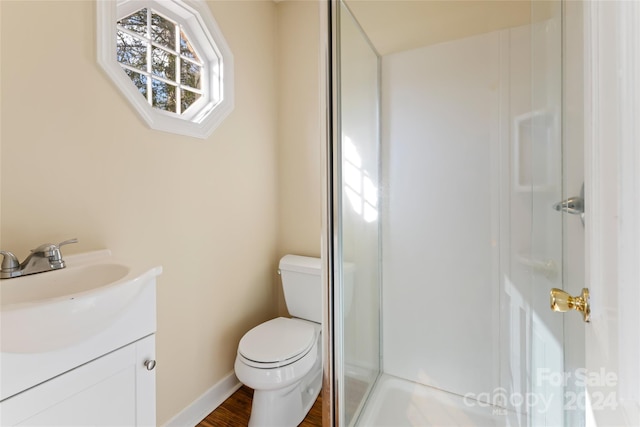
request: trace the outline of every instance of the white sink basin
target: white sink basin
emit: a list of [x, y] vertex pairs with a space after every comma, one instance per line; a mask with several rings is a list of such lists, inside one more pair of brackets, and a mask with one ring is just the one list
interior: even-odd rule
[[15, 304], [33, 303], [46, 301], [54, 299], [73, 299], [78, 294], [93, 290], [115, 282], [125, 277], [130, 271], [129, 267], [121, 264], [91, 264], [42, 273], [11, 279], [1, 280], [0, 294], [1, 298], [0, 303], [3, 309], [11, 307], [15, 308]]
[[138, 271], [125, 264], [114, 261], [107, 250], [65, 257], [67, 267], [64, 269], [9, 279], [0, 280], [0, 326], [1, 330], [0, 349], [1, 353], [40, 353], [72, 346], [95, 335], [112, 324], [149, 281], [148, 279], [161, 273], [161, 267]]

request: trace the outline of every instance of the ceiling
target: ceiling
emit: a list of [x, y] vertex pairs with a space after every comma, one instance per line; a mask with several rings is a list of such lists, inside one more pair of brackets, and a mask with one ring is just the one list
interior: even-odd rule
[[[527, 0], [500, 0], [496, 1], [478, 0], [346, 0], [348, 6], [378, 52], [382, 55], [493, 31], [531, 23], [531, 2]], [[537, 2], [540, 4], [549, 2]]]

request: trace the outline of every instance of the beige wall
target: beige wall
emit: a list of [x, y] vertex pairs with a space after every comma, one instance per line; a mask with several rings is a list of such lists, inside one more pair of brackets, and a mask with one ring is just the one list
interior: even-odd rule
[[[321, 70], [319, 1], [294, 1], [278, 2], [279, 88], [278, 92], [279, 130], [279, 149], [278, 153], [279, 177], [279, 233], [278, 256], [290, 253], [316, 257], [320, 257], [321, 219], [321, 149], [323, 142], [323, 124], [319, 119], [324, 99], [320, 84]], [[286, 313], [281, 288], [277, 286], [280, 314]]]
[[[317, 41], [316, 2], [302, 5], [264, 1], [212, 1], [208, 2], [235, 57], [235, 110], [207, 140], [201, 140], [149, 130], [96, 64], [94, 1], [1, 1], [0, 5], [2, 41], [1, 168], [1, 247], [24, 258], [35, 245], [78, 237], [80, 242], [63, 250], [68, 254], [109, 247], [119, 258], [138, 264], [165, 267], [158, 284], [157, 380], [158, 424], [166, 422], [232, 370], [238, 339], [251, 327], [275, 315], [281, 307], [280, 287], [273, 275], [280, 255], [289, 252], [319, 256], [320, 230], [319, 126], [317, 116], [317, 54], [306, 50], [305, 43]], [[313, 20], [303, 25], [297, 19]]]

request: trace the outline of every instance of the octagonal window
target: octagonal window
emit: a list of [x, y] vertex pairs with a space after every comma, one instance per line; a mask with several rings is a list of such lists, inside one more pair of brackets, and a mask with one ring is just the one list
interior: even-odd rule
[[184, 28], [177, 23], [147, 8], [142, 9], [118, 21], [116, 33], [116, 52], [117, 60], [134, 85], [152, 107], [177, 114], [184, 114], [203, 94], [201, 80], [203, 73], [207, 70], [189, 39]]
[[227, 45], [205, 2], [198, 0], [127, 0], [119, 2], [104, 0], [99, 2], [98, 13], [98, 38], [99, 62], [140, 115], [152, 128], [199, 137], [206, 138], [233, 108], [232, 57]]

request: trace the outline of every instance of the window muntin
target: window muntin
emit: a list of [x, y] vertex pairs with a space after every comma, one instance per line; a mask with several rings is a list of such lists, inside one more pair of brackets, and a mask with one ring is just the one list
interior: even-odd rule
[[[234, 109], [234, 62], [233, 55], [214, 17], [206, 0], [97, 0], [97, 58], [100, 65], [143, 121], [147, 123], [152, 129], [200, 138], [207, 138]], [[158, 27], [154, 29], [151, 21], [154, 13], [157, 17], [154, 21]], [[177, 44], [167, 45], [174, 37], [178, 40]]]
[[150, 8], [143, 8], [117, 21], [116, 42], [117, 61], [138, 90], [145, 98], [150, 105], [157, 109], [180, 115], [184, 113], [203, 96], [202, 77], [207, 70], [189, 39], [185, 30], [181, 25], [167, 18]]

